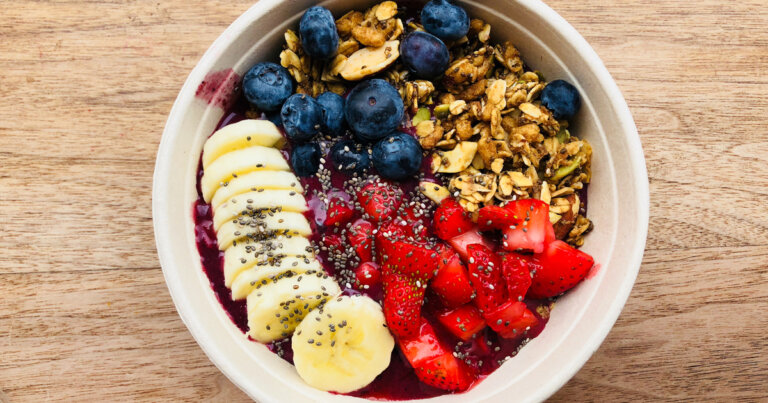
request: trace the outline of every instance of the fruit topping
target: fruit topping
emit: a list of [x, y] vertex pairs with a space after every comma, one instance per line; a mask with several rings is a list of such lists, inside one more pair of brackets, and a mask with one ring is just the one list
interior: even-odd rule
[[439, 205], [434, 214], [433, 228], [435, 233], [439, 238], [447, 241], [468, 232], [475, 226], [468, 214], [457, 201], [451, 198], [446, 198]]
[[442, 245], [440, 249], [436, 275], [430, 282], [429, 286], [440, 299], [443, 304], [447, 307], [458, 307], [471, 301], [473, 297], [474, 291], [470, 282], [468, 273], [458, 254], [450, 247]]
[[378, 285], [381, 281], [381, 272], [378, 265], [372, 262], [363, 262], [355, 271], [355, 277], [358, 283], [362, 288], [367, 289], [374, 286]]
[[528, 330], [536, 324], [538, 320], [532, 312], [527, 308], [525, 303], [520, 301], [509, 301], [495, 309], [491, 311], [484, 313], [488, 326], [504, 338], [514, 338], [522, 335]]
[[353, 219], [357, 215], [356, 211], [352, 208], [343, 200], [339, 198], [334, 198], [329, 203], [324, 225], [329, 226], [335, 226], [337, 227], [342, 226]]
[[317, 59], [326, 60], [336, 55], [339, 43], [339, 36], [336, 29], [335, 20], [333, 16], [329, 10], [320, 6], [312, 6], [305, 12], [300, 21], [299, 28], [302, 47], [306, 53]]
[[450, 332], [455, 336], [464, 341], [468, 341], [476, 334], [486, 327], [486, 323], [481, 313], [478, 308], [471, 304], [467, 304], [441, 313], [437, 317], [438, 321]]
[[292, 95], [294, 90], [293, 81], [287, 69], [277, 64], [269, 62], [263, 62], [255, 65], [243, 76], [243, 91], [246, 98], [249, 102], [261, 111], [278, 111], [286, 99]]
[[320, 147], [317, 143], [307, 143], [296, 146], [291, 153], [291, 165], [296, 175], [300, 177], [307, 177], [315, 175], [318, 171], [320, 163], [320, 159], [322, 154]]
[[573, 247], [562, 241], [557, 240], [550, 243], [542, 254], [535, 255], [540, 265], [535, 271], [532, 284], [528, 292], [528, 296], [534, 298], [545, 298], [559, 295], [570, 289], [583, 280], [594, 264], [594, 259], [589, 255]]
[[282, 120], [284, 129], [287, 136], [292, 142], [299, 143], [307, 142], [320, 132], [322, 117], [322, 107], [310, 96], [303, 94], [294, 94], [287, 99], [283, 105], [281, 112]]
[[401, 350], [413, 368], [418, 378], [423, 382], [431, 386], [446, 390], [461, 391], [468, 389], [477, 378], [475, 372], [463, 361], [454, 356], [453, 352], [442, 344], [430, 323], [423, 319], [419, 323], [417, 333], [409, 337], [398, 337], [397, 341]]
[[363, 186], [358, 195], [358, 200], [363, 210], [372, 221], [381, 222], [394, 217], [396, 212], [400, 206], [402, 195], [400, 191], [385, 183], [378, 181], [373, 181]]
[[543, 105], [553, 113], [556, 119], [570, 119], [577, 113], [580, 108], [581, 104], [580, 96], [578, 90], [571, 84], [563, 80], [556, 80], [547, 84], [541, 94], [541, 101]]
[[491, 312], [503, 304], [507, 301], [507, 289], [503, 274], [501, 260], [498, 255], [482, 244], [472, 244], [467, 247], [469, 257], [468, 264], [469, 279], [476, 293], [474, 301], [477, 307], [484, 313]]
[[349, 243], [355, 250], [361, 262], [369, 262], [373, 261], [374, 237], [373, 233], [374, 227], [372, 223], [361, 219], [354, 222], [351, 227], [346, 233], [347, 239]]
[[359, 174], [365, 172], [370, 166], [370, 157], [368, 152], [365, 148], [351, 140], [341, 140], [334, 144], [331, 149], [330, 156], [335, 168], [341, 172], [350, 174], [355, 173]]
[[398, 92], [391, 84], [381, 79], [373, 79], [362, 82], [353, 88], [347, 96], [345, 114], [348, 123], [359, 140], [363, 142], [372, 142], [383, 138], [396, 129], [403, 119], [404, 111], [403, 102]]
[[310, 312], [298, 326], [292, 337], [291, 342], [296, 369], [300, 376], [310, 385], [321, 390], [347, 393], [367, 386], [389, 366], [392, 353], [395, 343], [393, 338], [387, 330], [381, 308], [376, 302], [365, 296], [355, 295], [332, 298], [324, 305]]
[[496, 246], [478, 232], [476, 228], [472, 228], [471, 230], [461, 235], [456, 236], [448, 240], [447, 241], [466, 263], [469, 258], [467, 247], [473, 244], [483, 244], [489, 249], [493, 250]]
[[387, 325], [392, 333], [397, 337], [409, 337], [418, 334], [421, 321], [421, 312], [425, 291], [422, 282], [395, 270], [389, 270], [386, 266], [382, 267], [384, 294], [383, 309]]
[[323, 133], [333, 136], [341, 135], [345, 132], [346, 124], [344, 113], [344, 98], [337, 94], [332, 92], [325, 92], [317, 97], [316, 100], [322, 109], [322, 119], [321, 124]]
[[446, 0], [432, 0], [425, 5], [421, 13], [421, 21], [426, 31], [444, 40], [449, 41], [457, 40], [468, 34], [470, 26], [470, 21], [466, 11], [462, 8], [453, 4]]
[[442, 75], [448, 67], [450, 57], [447, 47], [443, 41], [431, 34], [420, 31], [414, 31], [406, 36], [400, 47], [401, 60], [414, 75], [420, 78], [433, 79]]
[[499, 228], [502, 229], [503, 237], [502, 245], [504, 249], [511, 251], [531, 251], [535, 253], [541, 253], [544, 249], [547, 243], [555, 239], [553, 227], [549, 219], [549, 205], [538, 199], [525, 199], [508, 203], [505, 207], [512, 213], [512, 219], [516, 221], [516, 224], [508, 225], [501, 224]]
[[531, 256], [523, 255], [515, 253], [508, 253], [502, 256], [502, 265], [504, 277], [507, 285], [507, 289], [510, 300], [522, 301], [531, 285], [532, 284], [531, 273], [537, 271], [540, 266], [535, 262]]
[[372, 158], [374, 166], [381, 176], [388, 179], [401, 181], [413, 177], [418, 171], [421, 166], [422, 160], [422, 148], [416, 139], [407, 134], [399, 132], [395, 132], [380, 140], [373, 148]]
[[391, 271], [400, 273], [421, 281], [420, 285], [426, 285], [426, 282], [434, 276], [436, 270], [434, 264], [438, 256], [437, 252], [429, 248], [424, 244], [404, 240], [394, 239], [392, 235], [386, 234], [386, 228], [377, 237], [376, 246], [381, 257], [379, 263], [385, 272]]

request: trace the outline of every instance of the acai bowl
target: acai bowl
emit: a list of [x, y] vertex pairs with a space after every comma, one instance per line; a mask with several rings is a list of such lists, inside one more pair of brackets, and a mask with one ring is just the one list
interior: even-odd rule
[[[514, 15], [502, 18], [491, 8], [468, 2], [459, 4], [472, 19], [479, 19], [492, 28], [486, 40], [494, 44], [513, 43], [525, 65], [520, 74], [538, 71], [536, 79], [545, 82], [538, 74], [551, 80], [563, 80], [572, 84], [580, 95], [581, 109], [569, 120], [568, 133], [591, 144], [588, 218], [595, 225], [592, 233], [582, 239], [582, 250], [592, 256], [597, 263], [582, 275], [588, 278], [559, 298], [550, 313], [551, 300], [546, 304], [547, 326], [535, 337], [526, 337], [525, 347], [507, 355], [512, 357], [486, 373], [479, 369], [462, 388], [445, 393], [428, 389], [428, 393], [386, 393], [404, 382], [382, 383], [383, 391], [356, 396], [394, 399], [435, 397], [466, 400], [499, 399], [512, 389], [519, 400], [540, 400], [551, 394], [577, 370], [597, 347], [615, 320], [631, 288], [641, 258], [647, 224], [647, 181], [639, 141], [625, 104], [614, 84], [594, 54], [578, 35], [552, 11], [538, 3], [500, 3], [493, 5]], [[216, 280], [201, 262], [199, 236], [196, 241], [196, 220], [192, 210], [201, 192], [210, 194], [203, 201], [219, 207], [227, 204], [223, 196], [216, 200], [216, 190], [198, 189], [198, 179], [220, 188], [234, 177], [205, 180], [205, 168], [197, 175], [206, 157], [204, 146], [216, 129], [226, 127], [228, 118], [243, 102], [237, 91], [245, 82], [240, 78], [260, 62], [281, 62], [281, 52], [290, 47], [286, 32], [299, 32], [298, 21], [312, 4], [284, 4], [273, 2], [260, 2], [234, 23], [212, 47], [189, 78], [171, 114], [158, 157], [155, 182], [154, 213], [158, 246], [165, 275], [180, 314], [195, 337], [214, 362], [225, 374], [250, 395], [258, 400], [335, 399], [356, 399], [354, 389], [351, 396], [330, 394], [308, 384], [312, 382], [285, 359], [272, 352], [281, 348], [251, 341], [265, 336], [259, 332], [244, 334], [243, 328], [255, 325], [238, 321], [227, 307], [233, 295], [226, 295], [226, 289], [214, 291], [211, 286]], [[405, 92], [400, 98], [404, 105], [403, 120], [411, 124], [398, 123], [398, 128], [418, 139], [427, 163], [432, 159], [431, 149], [444, 160], [451, 160], [446, 144], [431, 147], [424, 142], [424, 130], [415, 130], [443, 117], [438, 107], [446, 104], [449, 110], [462, 110], [461, 99], [426, 99], [414, 108]], [[397, 347], [388, 347], [386, 340], [378, 343], [393, 350], [392, 363], [398, 358], [407, 363], [401, 368], [413, 371], [418, 367], [403, 352], [412, 335], [405, 324], [399, 328], [390, 321], [385, 300], [382, 314]], [[283, 189], [282, 196], [260, 200], [259, 188], [244, 190], [257, 192], [240, 203], [256, 200], [257, 209], [279, 205], [302, 191], [311, 204], [310, 184], [304, 182], [301, 190]], [[359, 10], [364, 14], [378, 2], [327, 2], [320, 5], [328, 8], [334, 19], [339, 19], [351, 10]], [[337, 290], [325, 285], [329, 301], [326, 311], [331, 312], [335, 295], [343, 289], [349, 298], [357, 288], [361, 295], [366, 293], [340, 272], [341, 285]], [[523, 171], [512, 166], [486, 167], [496, 162], [491, 159], [472, 167], [487, 175], [491, 172]], [[457, 204], [468, 210], [465, 194], [443, 178], [443, 184], [453, 196], [458, 191]], [[325, 233], [319, 240], [318, 254], [328, 276], [327, 256], [322, 256], [329, 245], [323, 244], [332, 234]], [[285, 154], [285, 166], [275, 161], [272, 167], [276, 170], [298, 172], [291, 160], [291, 151]], [[214, 166], [222, 160], [219, 152], [211, 152], [210, 172], [217, 174], [224, 172]], [[497, 318], [488, 314], [490, 308], [471, 301], [486, 322]], [[461, 256], [470, 275], [478, 270], [472, 256]], [[288, 133], [287, 149], [294, 150], [302, 144], [317, 140], [297, 141]], [[380, 223], [360, 206], [360, 215], [354, 218], [375, 222], [378, 230]], [[308, 215], [312, 228], [306, 235], [316, 234], [316, 224], [327, 220]], [[424, 278], [413, 278], [415, 285], [431, 284], [437, 272]], [[447, 168], [436, 176], [459, 174], [469, 167], [453, 173], [454, 163], [447, 163]], [[477, 215], [486, 204], [468, 212], [474, 225], [480, 225]], [[348, 98], [356, 85], [374, 77], [363, 77], [341, 93]], [[535, 314], [538, 323], [544, 323], [539, 305], [527, 307]], [[253, 111], [241, 110], [242, 117], [257, 120], [268, 115], [256, 116]], [[513, 245], [511, 253], [520, 252], [527, 257], [530, 252], [542, 253]], [[257, 282], [245, 283], [242, 293], [256, 292]], [[535, 95], [516, 105], [541, 105]], [[531, 199], [547, 199], [534, 187], [527, 196]], [[496, 334], [487, 329], [468, 336], [472, 341], [482, 334]], [[514, 174], [515, 186], [526, 187], [525, 180]], [[380, 258], [370, 258], [381, 266], [397, 266], [394, 271], [407, 270], [395, 264], [381, 265]], [[284, 279], [273, 283], [297, 287], [304, 284], [289, 283]], [[418, 7], [422, 4], [398, 3], [399, 8]], [[549, 128], [557, 133], [541, 134], [546, 138], [554, 138], [562, 131]], [[322, 307], [308, 310], [307, 316], [323, 312]], [[285, 22], [269, 27], [264, 24], [267, 20]], [[355, 202], [338, 195], [355, 210]], [[444, 341], [445, 328], [435, 332]], [[474, 300], [482, 288], [475, 283]], [[411, 189], [417, 193], [422, 184], [417, 182]], [[488, 75], [489, 81], [507, 78]], [[436, 237], [450, 242], [451, 236], [444, 235]], [[426, 209], [432, 214], [441, 204]], [[462, 352], [448, 349], [448, 353], [454, 352], [463, 359]], [[432, 320], [431, 326], [437, 328], [442, 325]], [[496, 242], [500, 249], [503, 242], [498, 236]], [[250, 319], [255, 308], [244, 314]], [[425, 274], [423, 269], [415, 268], [419, 275]], [[440, 306], [441, 315], [449, 306]], [[385, 267], [379, 267], [383, 275], [387, 275]], [[294, 92], [300, 80], [294, 79]], [[508, 79], [510, 88], [517, 81]], [[425, 205], [429, 200], [422, 200], [416, 204]], [[304, 275], [314, 269], [305, 267]], [[274, 134], [275, 143], [283, 143]], [[264, 164], [273, 164], [265, 156]], [[352, 259], [355, 265], [366, 263]], [[261, 135], [264, 130], [251, 128]], [[414, 122], [421, 112], [421, 122]], [[282, 119], [292, 119], [290, 112]], [[313, 337], [311, 345], [320, 343]], [[467, 137], [467, 143], [478, 139]], [[555, 176], [555, 170], [544, 175]], [[290, 281], [302, 278], [288, 276]], [[404, 36], [412, 32], [406, 27]], [[390, 235], [393, 229], [382, 230]], [[475, 34], [483, 32], [484, 24]], [[215, 225], [220, 229], [224, 220]], [[477, 312], [462, 313], [477, 316]], [[492, 348], [505, 346], [488, 344]], [[513, 131], [511, 125], [503, 130]], [[558, 106], [550, 105], [553, 112]], [[401, 142], [397, 138], [389, 143]], [[588, 199], [585, 194], [578, 199]], [[406, 126], [413, 126], [409, 133]], [[396, 237], [392, 242], [403, 240]]]

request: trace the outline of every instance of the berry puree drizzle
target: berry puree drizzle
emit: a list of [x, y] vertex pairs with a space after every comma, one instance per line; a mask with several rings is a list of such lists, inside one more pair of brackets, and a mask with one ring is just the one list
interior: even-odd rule
[[[422, 314], [433, 324], [441, 339], [472, 367], [477, 370], [480, 381], [500, 366], [507, 357], [512, 357], [528, 340], [537, 336], [543, 329], [548, 319], [550, 306], [548, 301], [528, 300], [524, 301], [539, 320], [539, 324], [529, 330], [523, 339], [503, 339], [487, 328], [482, 331], [471, 341], [463, 342], [440, 327], [434, 316], [443, 309], [429, 289]], [[236, 326], [244, 333], [248, 331], [245, 300], [233, 301], [230, 290], [224, 285], [223, 266], [223, 253], [218, 250], [216, 235], [214, 231], [211, 207], [203, 200], [199, 185], [203, 172], [201, 161], [198, 166], [197, 179], [198, 198], [193, 207], [196, 241], [203, 269], [219, 302]], [[388, 368], [366, 387], [347, 395], [376, 400], [402, 400], [427, 398], [452, 393], [423, 384], [419, 381], [399, 348], [395, 348]], [[313, 177], [301, 179], [310, 209], [306, 214], [313, 230], [311, 241], [318, 245], [327, 231], [321, 224], [325, 218], [326, 210], [324, 203], [311, 192], [320, 188], [319, 179]], [[230, 107], [217, 126], [216, 130], [227, 125], [245, 119], [246, 104], [241, 98]], [[289, 338], [266, 345], [270, 350], [292, 364], [293, 354]], [[331, 184], [339, 190], [332, 195], [347, 200], [352, 198], [343, 189], [344, 175], [329, 167], [331, 171]], [[333, 276], [335, 270], [334, 265], [329, 263], [325, 252], [321, 252], [318, 257], [326, 271]], [[400, 184], [405, 195], [416, 188], [416, 179]], [[381, 286], [363, 292], [380, 301], [382, 294]], [[425, 180], [436, 181], [429, 171], [429, 162], [426, 158], [422, 170]], [[362, 291], [340, 284], [344, 294], [357, 294]], [[286, 158], [291, 153], [287, 149]], [[410, 128], [403, 128], [408, 133]]]

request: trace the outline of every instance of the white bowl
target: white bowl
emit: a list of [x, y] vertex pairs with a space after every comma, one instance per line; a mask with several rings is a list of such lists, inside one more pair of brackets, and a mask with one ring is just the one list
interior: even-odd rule
[[[491, 22], [494, 40], [509, 39], [518, 47], [527, 63], [544, 73], [548, 79], [563, 78], [575, 84], [582, 94], [583, 107], [574, 121], [573, 132], [591, 142], [594, 149], [593, 181], [589, 189], [589, 214], [596, 228], [586, 239], [584, 250], [593, 255], [601, 267], [595, 274], [559, 300], [544, 331], [484, 381], [467, 393], [440, 397], [447, 402], [486, 401], [540, 401], [551, 395], [573, 376], [599, 346], [616, 320], [631, 290], [640, 266], [647, 233], [649, 206], [647, 175], [641, 144], [632, 118], [622, 95], [601, 61], [584, 39], [554, 11], [536, 0], [461, 1], [470, 14]], [[233, 382], [253, 398], [262, 401], [352, 401], [358, 399], [324, 393], [304, 384], [291, 365], [269, 352], [265, 346], [248, 340], [230, 320], [217, 301], [202, 269], [194, 238], [192, 206], [196, 198], [195, 176], [203, 143], [223, 115], [223, 109], [195, 97], [196, 90], [208, 73], [230, 68], [241, 75], [258, 60], [277, 60], [285, 30], [295, 25], [305, 9], [316, 2], [308, 0], [261, 0], [234, 22], [213, 44], [190, 74], [170, 113], [157, 156], [153, 193], [153, 214], [158, 252], [164, 275], [178, 312], [194, 337], [215, 365]], [[320, 3], [332, 10], [336, 16], [351, 8], [360, 9], [376, 2], [361, 0], [332, 0]]]

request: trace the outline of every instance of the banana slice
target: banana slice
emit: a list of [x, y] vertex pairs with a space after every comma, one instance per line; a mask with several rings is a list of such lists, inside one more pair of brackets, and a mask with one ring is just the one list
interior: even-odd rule
[[236, 150], [223, 155], [218, 158], [206, 168], [204, 170], [204, 174], [201, 180], [201, 188], [205, 202], [210, 202], [215, 192], [221, 186], [226, 186], [228, 182], [236, 176], [259, 170], [268, 170], [289, 171], [289, 166], [280, 151], [274, 148], [259, 146], [252, 146], [247, 148]]
[[299, 274], [290, 272], [273, 279], [267, 280], [257, 286], [247, 299], [249, 334], [252, 338], [262, 343], [266, 343], [289, 336], [307, 313], [319, 305], [340, 294], [341, 290], [334, 280], [321, 272], [315, 272]]
[[239, 122], [225, 126], [214, 133], [206, 142], [204, 146], [202, 160], [204, 169], [206, 169], [218, 158], [226, 153], [256, 145], [267, 147], [274, 147], [284, 140], [277, 127], [271, 122], [267, 120], [244, 120]]
[[289, 237], [281, 236], [262, 241], [252, 241], [248, 240], [238, 243], [234, 246], [227, 249], [224, 255], [224, 271], [225, 285], [230, 288], [233, 281], [241, 272], [254, 266], [259, 262], [272, 261], [277, 257], [292, 256], [301, 256], [314, 257], [313, 250], [308, 239], [302, 236], [295, 236]]
[[351, 81], [355, 81], [374, 74], [386, 68], [396, 61], [399, 57], [399, 46], [400, 42], [397, 40], [385, 42], [383, 46], [375, 48], [367, 47], [359, 50], [349, 56], [340, 73], [343, 78]]
[[291, 190], [277, 190], [272, 189], [259, 192], [249, 192], [234, 197], [214, 210], [214, 229], [218, 232], [224, 222], [231, 221], [240, 215], [259, 220], [269, 216], [269, 213], [290, 212], [301, 213], [308, 210], [306, 202], [302, 194]]
[[233, 197], [251, 191], [257, 191], [260, 189], [284, 189], [293, 190], [299, 193], [304, 193], [300, 182], [293, 173], [285, 171], [255, 171], [244, 175], [240, 175], [236, 178], [231, 179], [227, 186], [219, 187], [212, 198], [210, 204], [215, 209], [228, 200]]
[[242, 215], [231, 220], [222, 223], [217, 235], [218, 245], [220, 250], [225, 250], [233, 246], [239, 244], [237, 241], [244, 239], [251, 242], [270, 237], [274, 235], [296, 236], [297, 235], [305, 237], [311, 235], [311, 228], [309, 223], [304, 215], [300, 213], [288, 212], [276, 212], [271, 214], [266, 214]]
[[305, 256], [288, 256], [283, 258], [276, 262], [264, 262], [265, 264], [258, 264], [249, 269], [243, 271], [233, 279], [231, 290], [233, 300], [239, 300], [244, 299], [261, 284], [268, 282], [270, 279], [277, 278], [289, 272], [299, 273], [312, 272], [322, 272], [322, 268], [319, 262], [311, 255]]
[[299, 374], [307, 384], [321, 390], [347, 393], [365, 387], [389, 366], [391, 354], [394, 347], [394, 340], [385, 325], [385, 319], [380, 305], [367, 296], [343, 296], [330, 300], [324, 305], [310, 312], [298, 326], [292, 337], [292, 346], [294, 354], [294, 364]]

